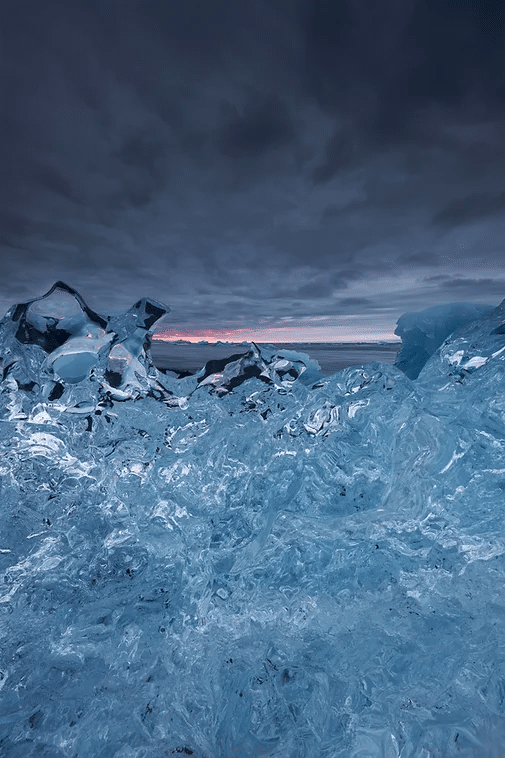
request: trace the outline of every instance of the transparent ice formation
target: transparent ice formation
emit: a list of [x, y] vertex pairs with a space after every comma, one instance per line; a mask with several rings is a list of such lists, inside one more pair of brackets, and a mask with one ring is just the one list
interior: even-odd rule
[[408, 312], [399, 319], [395, 333], [402, 338], [402, 347], [397, 357], [396, 364], [409, 378], [416, 379], [429, 357], [433, 355], [447, 337], [455, 330], [491, 311], [493, 306], [483, 304], [463, 303], [452, 303], [444, 305], [431, 307], [419, 312]]
[[322, 378], [300, 356], [251, 347], [249, 354], [207, 364], [198, 375], [177, 380], [157, 372], [149, 357], [149, 339], [156, 320], [169, 309], [144, 299], [121, 317], [105, 318], [92, 312], [72, 289], [58, 282], [46, 297], [12, 308], [0, 324], [3, 365], [0, 412], [0, 755], [4, 758], [156, 758], [191, 755], [195, 758], [502, 758], [505, 739], [505, 303], [459, 330], [429, 359], [415, 382], [394, 366], [371, 363]]

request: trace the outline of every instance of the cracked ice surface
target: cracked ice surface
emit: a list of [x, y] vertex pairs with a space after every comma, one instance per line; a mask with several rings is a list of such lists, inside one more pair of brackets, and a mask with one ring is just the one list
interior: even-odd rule
[[350, 368], [324, 379], [300, 356], [252, 347], [248, 354], [210, 363], [196, 376], [177, 380], [157, 372], [149, 358], [150, 332], [166, 307], [143, 299], [123, 316], [105, 318], [92, 312], [72, 289], [58, 282], [46, 297], [12, 308], [1, 323], [2, 382], [0, 412], [1, 533], [0, 537], [0, 755], [10, 758], [157, 758], [189, 754], [197, 758], [400, 758], [500, 757], [505, 739], [505, 538], [502, 533], [505, 514], [505, 304], [454, 333], [428, 361], [415, 382], [395, 367], [378, 364]]

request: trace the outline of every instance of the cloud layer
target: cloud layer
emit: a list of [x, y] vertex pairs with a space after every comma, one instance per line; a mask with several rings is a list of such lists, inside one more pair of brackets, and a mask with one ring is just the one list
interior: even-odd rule
[[184, 2], [71, 0], [42, 3], [3, 1], [0, 11], [3, 58], [2, 101], [8, 106], [0, 111], [0, 252], [2, 263], [0, 306], [36, 296], [58, 279], [68, 280], [97, 310], [123, 309], [144, 294], [169, 303], [171, 324], [180, 329], [254, 326], [266, 319], [338, 319], [359, 314], [375, 319], [377, 325], [393, 324], [403, 311], [456, 300], [499, 302], [505, 295], [504, 247], [505, 169], [505, 7], [501, 1], [455, 3], [450, 0], [388, 0], [375, 9], [356, 0], [298, 2], [291, 0]]

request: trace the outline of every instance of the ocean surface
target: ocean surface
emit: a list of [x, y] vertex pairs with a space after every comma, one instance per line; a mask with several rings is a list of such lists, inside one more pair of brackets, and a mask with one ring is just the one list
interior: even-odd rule
[[[328, 376], [346, 367], [374, 362], [393, 364], [401, 346], [400, 342], [385, 344], [363, 343], [275, 343], [275, 347], [303, 352], [319, 362], [323, 375]], [[163, 341], [153, 340], [151, 352], [153, 360], [157, 368], [164, 371], [187, 372], [194, 373], [200, 370], [208, 360], [226, 358], [235, 354], [245, 354], [248, 350], [247, 345], [193, 344], [184, 345]]]

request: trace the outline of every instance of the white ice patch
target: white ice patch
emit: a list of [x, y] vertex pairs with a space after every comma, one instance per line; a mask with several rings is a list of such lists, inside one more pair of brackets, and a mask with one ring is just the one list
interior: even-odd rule
[[481, 356], [473, 356], [468, 362], [464, 364], [464, 369], [474, 368], [478, 368], [482, 366], [488, 362], [488, 358]]

